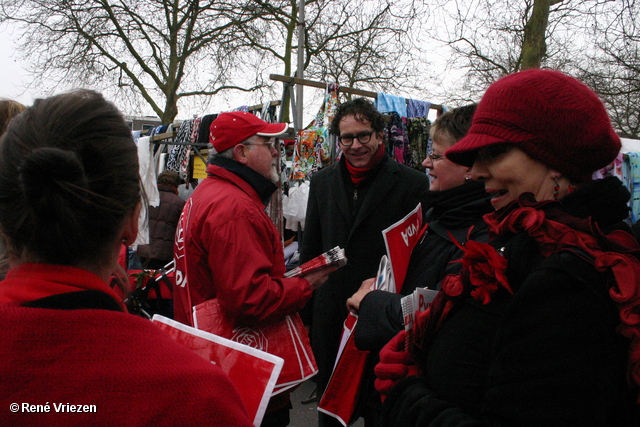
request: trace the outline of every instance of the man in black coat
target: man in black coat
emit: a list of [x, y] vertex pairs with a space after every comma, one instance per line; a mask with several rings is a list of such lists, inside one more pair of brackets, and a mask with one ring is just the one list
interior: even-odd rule
[[[316, 173], [312, 177], [301, 250], [301, 262], [305, 262], [336, 246], [344, 248], [348, 264], [330, 275], [326, 283], [316, 290], [303, 315], [311, 327], [311, 342], [320, 372], [316, 375], [318, 399], [322, 395], [331, 375], [341, 336], [343, 323], [347, 316], [346, 300], [359, 289], [362, 281], [375, 275], [381, 258], [386, 252], [382, 231], [408, 214], [420, 202], [421, 194], [429, 188], [429, 179], [425, 174], [395, 162], [385, 152], [383, 139], [385, 126], [384, 117], [375, 108], [372, 102], [359, 98], [339, 105], [329, 131], [337, 136], [342, 154], [340, 161]], [[320, 426], [340, 425], [337, 420], [319, 413]]]

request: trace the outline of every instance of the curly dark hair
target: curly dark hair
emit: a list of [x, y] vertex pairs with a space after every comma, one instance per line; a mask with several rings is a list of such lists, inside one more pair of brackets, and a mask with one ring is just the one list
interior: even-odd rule
[[340, 135], [339, 123], [344, 117], [353, 115], [357, 121], [369, 121], [374, 131], [379, 133], [383, 131], [386, 126], [383, 114], [379, 113], [372, 101], [365, 98], [357, 98], [344, 103], [338, 106], [335, 116], [332, 121], [330, 127], [330, 132], [335, 135]]

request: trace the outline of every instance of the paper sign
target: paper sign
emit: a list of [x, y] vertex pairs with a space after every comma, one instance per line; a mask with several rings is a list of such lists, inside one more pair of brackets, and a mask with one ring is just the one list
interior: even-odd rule
[[386, 246], [387, 254], [392, 270], [394, 281], [398, 291], [401, 289], [406, 275], [412, 250], [418, 242], [423, 232], [422, 223], [422, 207], [419, 203], [411, 212], [402, 219], [382, 231], [384, 241]]
[[205, 359], [219, 366], [228, 376], [240, 395], [247, 411], [255, 426], [260, 425], [277, 380], [284, 362], [281, 358], [256, 349], [180, 323], [160, 315], [155, 314], [152, 319], [153, 323], [177, 341], [186, 346]]

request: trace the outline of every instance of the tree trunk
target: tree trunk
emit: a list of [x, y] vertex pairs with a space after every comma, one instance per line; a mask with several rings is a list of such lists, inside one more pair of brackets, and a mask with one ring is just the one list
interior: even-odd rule
[[525, 27], [524, 38], [522, 48], [520, 70], [539, 68], [542, 60], [546, 54], [546, 43], [545, 38], [551, 4], [559, 3], [557, 0], [535, 0], [531, 15]]
[[168, 124], [173, 123], [175, 118], [178, 113], [177, 99], [172, 96], [167, 96], [167, 98], [164, 111], [161, 117], [162, 124]]
[[[297, 0], [291, 0], [291, 6], [292, 8], [289, 22], [288, 22], [286, 30], [286, 35], [283, 59], [284, 65], [284, 71], [283, 75], [288, 76], [293, 76], [292, 69], [292, 55], [293, 39], [296, 33], [297, 15], [298, 13]], [[293, 88], [292, 86], [283, 95], [281, 107], [282, 122], [289, 123], [290, 121], [290, 105]]]

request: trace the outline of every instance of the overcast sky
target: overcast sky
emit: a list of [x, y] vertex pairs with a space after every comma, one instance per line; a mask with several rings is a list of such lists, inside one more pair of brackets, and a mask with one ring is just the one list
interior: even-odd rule
[[28, 93], [24, 93], [24, 88], [26, 80], [26, 73], [20, 64], [14, 56], [15, 45], [12, 40], [13, 36], [11, 27], [0, 26], [0, 65], [0, 98], [7, 98], [16, 100], [26, 105], [32, 104], [33, 98], [40, 96], [38, 94]]

